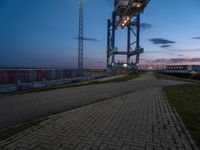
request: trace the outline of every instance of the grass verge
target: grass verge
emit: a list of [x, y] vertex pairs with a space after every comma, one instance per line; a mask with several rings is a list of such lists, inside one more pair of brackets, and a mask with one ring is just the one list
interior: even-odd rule
[[158, 79], [170, 80], [174, 80], [178, 81], [176, 80], [181, 81], [191, 81], [193, 80], [183, 78], [177, 77], [170, 75], [160, 73], [156, 73], [155, 71], [154, 76]]
[[0, 141], [4, 140], [23, 131], [32, 127], [39, 124], [41, 122], [45, 120], [36, 120], [38, 121], [34, 121], [21, 124], [11, 127], [5, 129], [1, 129], [0, 132]]
[[198, 81], [190, 80], [176, 77], [168, 75], [163, 74], [155, 73], [155, 77], [159, 79], [177, 80], [182, 81], [192, 81], [191, 84], [187, 84], [177, 85], [165, 87], [163, 89], [166, 93], [169, 99], [169, 103], [173, 106], [174, 106], [177, 112], [180, 116], [182, 120], [186, 126], [193, 138], [197, 145], [200, 147], [200, 82]]
[[169, 99], [170, 104], [175, 107], [176, 110], [179, 114], [187, 128], [191, 134], [197, 145], [200, 147], [200, 84], [183, 84], [185, 85], [180, 85], [165, 87], [164, 90], [166, 93]]
[[170, 75], [160, 73], [156, 73], [155, 71], [154, 75], [157, 79], [170, 80], [180, 81], [184, 81], [193, 83], [198, 84], [196, 83], [200, 84], [200, 81], [198, 80], [188, 79], [186, 78], [178, 77]]
[[117, 82], [121, 82], [130, 80], [135, 78], [139, 76], [139, 74], [133, 74], [131, 75], [125, 75], [124, 77], [120, 77], [118, 78], [112, 79], [105, 81], [92, 81], [85, 83], [76, 83], [67, 85], [59, 86], [55, 86], [49, 87], [38, 89], [32, 89], [28, 90], [20, 91], [15, 92], [6, 94], [0, 94], [4, 96], [14, 95], [27, 93], [40, 92], [52, 90], [54, 90], [68, 88], [79, 87], [84, 86], [88, 86], [98, 84], [108, 83]]
[[88, 84], [97, 84], [108, 83], [117, 82], [121, 82], [131, 80], [137, 77], [139, 77], [139, 74], [135, 74], [131, 75], [125, 75], [124, 77], [120, 77], [118, 78], [112, 79], [105, 81], [93, 81]]

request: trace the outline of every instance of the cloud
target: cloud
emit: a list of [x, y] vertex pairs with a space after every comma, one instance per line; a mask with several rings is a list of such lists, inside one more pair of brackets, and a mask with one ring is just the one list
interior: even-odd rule
[[146, 23], [141, 23], [140, 26], [142, 30], [146, 30], [152, 28], [152, 24]]
[[188, 48], [189, 49], [173, 49], [173, 51], [200, 51], [200, 48], [196, 48], [192, 49]]
[[114, 0], [105, 0], [109, 5], [113, 6], [114, 4]]
[[182, 54], [178, 54], [179, 57], [184, 57], [186, 56]]
[[162, 45], [163, 44], [164, 45], [169, 44], [173, 44], [177, 42], [173, 41], [161, 38], [152, 38], [154, 39], [149, 39], [149, 41], [150, 41], [154, 44], [158, 45], [161, 44]]
[[200, 40], [200, 37], [192, 37], [192, 39]]
[[152, 63], [164, 63], [168, 64], [175, 63], [184, 63], [182, 64], [187, 63], [200, 63], [200, 58], [173, 58], [169, 59], [160, 59], [152, 60]]
[[[84, 42], [85, 41], [98, 42], [99, 42], [99, 40], [95, 38], [93, 38], [83, 37]], [[79, 40], [79, 37], [74, 38], [77, 40]]]
[[103, 58], [91, 58], [87, 57], [83, 59], [86, 60], [84, 61], [95, 63], [104, 63], [106, 62], [101, 59]]
[[172, 46], [173, 45], [167, 44], [163, 45], [162, 44], [161, 48], [168, 48]]

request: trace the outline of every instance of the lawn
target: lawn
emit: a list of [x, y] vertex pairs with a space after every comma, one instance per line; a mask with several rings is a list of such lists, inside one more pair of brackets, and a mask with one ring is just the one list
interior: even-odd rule
[[46, 119], [41, 119], [43, 120], [38, 120], [30, 122], [23, 123], [18, 125], [14, 126], [4, 129], [0, 129], [0, 141], [4, 140], [23, 131], [37, 125], [40, 125], [38, 124]]
[[89, 82], [89, 86], [91, 84], [97, 84], [108, 83], [117, 82], [121, 82], [131, 80], [136, 78], [139, 77], [139, 74], [133, 74], [129, 75], [126, 75], [122, 77], [117, 78], [108, 80], [106, 81], [95, 81]]
[[[169, 99], [170, 104], [175, 107], [176, 110], [179, 114], [187, 128], [188, 129], [197, 145], [200, 147], [200, 85], [199, 81], [192, 81], [191, 84], [187, 84], [171, 86], [165, 87], [163, 88], [167, 95]], [[160, 79], [182, 80], [187, 80], [185, 79], [179, 78], [167, 75], [159, 74], [155, 74], [156, 77]]]
[[185, 81], [192, 81], [189, 79], [177, 77], [170, 75], [159, 73], [154, 73], [154, 76], [158, 79], [163, 79], [172, 80]]

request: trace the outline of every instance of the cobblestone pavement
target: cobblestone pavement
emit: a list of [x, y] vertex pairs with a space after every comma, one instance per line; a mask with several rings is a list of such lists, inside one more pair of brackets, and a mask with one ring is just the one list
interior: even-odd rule
[[184, 149], [188, 150], [193, 149], [198, 149], [193, 142], [181, 121], [174, 110], [169, 105], [161, 88], [155, 87], [142, 90], [129, 94], [110, 99], [79, 108], [59, 114], [53, 116], [49, 119], [30, 129], [26, 130], [23, 132], [0, 143], [0, 150], [6, 150], [17, 149], [22, 150], [26, 149], [47, 150], [68, 150], [72, 149], [77, 150], [108, 150], [127, 150], [131, 149], [140, 150], [153, 150]]

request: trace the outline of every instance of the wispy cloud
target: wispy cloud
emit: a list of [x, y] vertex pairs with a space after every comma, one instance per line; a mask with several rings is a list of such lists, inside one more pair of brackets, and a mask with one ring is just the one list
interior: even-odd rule
[[192, 48], [194, 49], [187, 48], [183, 49], [179, 48], [181, 49], [173, 49], [173, 51], [190, 51], [188, 52], [195, 51], [200, 51], [200, 48]]
[[[99, 40], [95, 38], [93, 38], [83, 37], [84, 42], [85, 41], [98, 42], [99, 42]], [[75, 37], [76, 40], [79, 40], [80, 37]]]
[[103, 0], [106, 1], [109, 5], [113, 6], [114, 4], [114, 0]]
[[193, 39], [200, 40], [200, 37], [194, 37], [190, 38]]
[[141, 23], [140, 25], [142, 30], [152, 29], [151, 28], [153, 27], [152, 24], [146, 23]]
[[186, 57], [186, 56], [182, 54], [178, 54], [179, 57]]
[[160, 59], [150, 60], [146, 60], [145, 63], [161, 64], [200, 64], [200, 58], [173, 58], [169, 59]]
[[177, 42], [169, 40], [168, 39], [160, 38], [153, 38], [148, 40], [150, 41], [154, 44], [158, 45], [162, 44], [160, 45], [164, 44], [163, 45], [169, 44], [173, 44]]
[[162, 44], [161, 48], [168, 48], [172, 46], [173, 45], [167, 44], [163, 45]]

